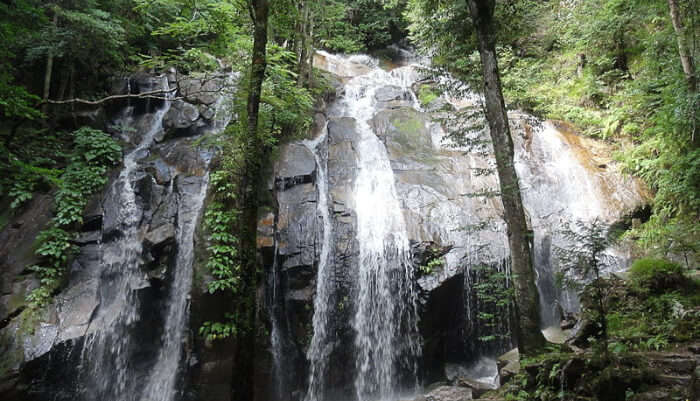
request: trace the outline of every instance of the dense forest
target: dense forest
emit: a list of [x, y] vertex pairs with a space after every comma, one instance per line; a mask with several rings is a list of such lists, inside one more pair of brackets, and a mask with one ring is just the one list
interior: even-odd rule
[[[358, 132], [367, 124], [378, 133], [382, 126], [379, 111], [362, 121], [364, 87], [355, 91], [354, 79], [366, 73], [370, 80], [410, 64], [418, 77], [401, 89], [410, 94], [382, 99], [378, 91], [371, 107], [394, 110], [394, 131], [419, 132], [433, 122], [442, 127], [457, 153], [478, 153], [484, 145], [495, 161], [470, 168], [498, 180], [483, 202], [499, 201], [494, 220], [503, 221], [508, 270], [461, 272], [481, 309], [475, 319], [480, 352], [496, 358], [518, 345], [521, 358], [499, 360], [500, 388], [482, 392], [478, 384], [429, 374], [427, 348], [412, 375], [427, 400], [482, 399], [531, 400], [608, 400], [697, 399], [700, 395], [700, 95], [697, 65], [700, 54], [700, 2], [694, 0], [11, 0], [0, 3], [0, 229], [0, 292], [0, 393], [17, 400], [72, 399], [67, 390], [49, 398], [35, 373], [57, 368], [18, 347], [60, 312], [85, 248], [87, 232], [100, 231], [99, 245], [129, 238], [146, 242], [113, 259], [124, 260], [133, 249], [136, 264], [146, 266], [154, 301], [137, 301], [167, 310], [165, 321], [182, 309], [193, 338], [175, 352], [164, 333], [161, 353], [177, 353], [175, 395], [166, 401], [198, 399], [338, 401], [348, 399], [399, 399], [392, 384], [409, 382], [404, 359], [420, 359], [413, 344], [379, 343], [402, 354], [391, 367], [378, 367], [382, 352], [364, 354], [357, 371], [379, 371], [372, 386], [357, 378], [351, 392], [345, 372], [333, 372], [335, 363], [349, 356], [323, 348], [319, 325], [356, 314], [333, 328], [336, 346], [362, 330], [362, 313], [346, 305], [365, 296], [363, 283], [346, 290], [336, 266], [337, 287], [330, 296], [317, 284], [304, 307], [277, 306], [278, 268], [290, 269], [279, 250], [292, 245], [282, 239], [282, 220], [294, 214], [283, 210], [283, 192], [308, 183], [318, 198], [296, 202], [324, 206], [309, 221], [334, 230], [334, 237], [318, 234], [305, 280], [320, 282], [329, 251], [319, 243], [341, 242], [343, 218], [362, 218], [341, 208], [363, 207], [326, 188], [331, 200], [320, 195], [322, 179], [340, 187], [341, 179], [324, 170], [339, 156], [328, 148], [307, 173], [279, 177], [297, 144], [319, 156], [315, 135], [333, 145], [332, 128], [351, 116]], [[559, 270], [552, 273], [557, 299], [575, 293], [579, 311], [557, 310], [563, 329], [577, 328], [567, 341], [555, 341], [540, 331], [548, 297], [542, 287], [539, 240], [526, 192], [535, 180], [523, 182], [519, 133], [513, 112], [575, 136], [577, 142], [605, 149], [606, 162], [591, 161], [599, 176], [612, 169], [641, 186], [644, 203], [624, 212], [616, 221], [591, 220], [560, 227], [570, 249], [551, 248]], [[378, 272], [369, 273], [369, 298], [398, 293], [404, 298], [375, 313], [397, 319], [391, 337], [426, 337], [422, 308], [432, 308], [409, 288], [446, 269], [448, 252], [468, 245], [430, 240], [421, 248], [412, 237], [378, 259], [359, 245], [360, 266], [406, 269], [409, 283], [384, 285]], [[281, 329], [307, 356], [290, 365], [311, 372], [301, 380], [274, 370], [259, 368]], [[179, 354], [230, 356], [227, 384], [208, 393], [206, 380], [181, 367], [198, 365]], [[153, 228], [163, 202], [142, 206], [158, 187], [165, 198], [178, 191], [170, 238], [156, 241]], [[183, 236], [189, 237], [192, 286], [202, 285], [202, 295], [183, 288], [182, 304], [172, 301], [179, 281], [170, 267], [181, 263]], [[110, 192], [132, 194], [113, 201], [114, 210], [128, 203], [144, 210], [132, 220], [121, 213], [110, 232], [106, 211], [97, 223], [91, 216], [95, 204], [108, 211]], [[80, 399], [167, 400], [147, 395], [120, 396], [121, 389], [87, 383]], [[148, 351], [135, 350], [136, 362], [90, 362], [119, 369], [146, 369]], [[625, 248], [625, 268], [609, 270], [612, 247]], [[277, 376], [277, 395], [262, 396], [260, 377]], [[337, 57], [363, 73], [345, 74], [327, 66]], [[132, 315], [117, 333], [141, 332]], [[154, 386], [134, 384], [136, 389], [165, 394], [154, 374]], [[159, 151], [167, 163], [179, 158], [166, 175], [156, 160]], [[607, 196], [620, 201], [626, 188], [610, 186]], [[389, 226], [402, 218], [377, 214], [374, 219]], [[332, 302], [338, 311], [319, 318], [322, 304]], [[198, 176], [197, 190], [184, 189], [192, 183], [176, 175]], [[471, 387], [467, 395], [430, 390]], [[430, 113], [419, 125], [403, 114]], [[480, 99], [458, 109], [451, 98]], [[428, 152], [401, 142], [411, 157]], [[412, 169], [391, 159], [395, 174]], [[193, 218], [183, 204], [199, 199]], [[345, 152], [363, 152], [357, 140]], [[119, 291], [104, 285], [100, 297]], [[414, 96], [413, 112], [401, 102]], [[395, 156], [387, 138], [381, 138], [389, 154]], [[169, 253], [178, 255], [164, 262], [158, 258]], [[372, 319], [374, 332], [386, 329]], [[348, 115], [332, 115], [344, 106]], [[395, 189], [382, 198], [398, 197]], [[285, 286], [296, 285], [285, 275]]]

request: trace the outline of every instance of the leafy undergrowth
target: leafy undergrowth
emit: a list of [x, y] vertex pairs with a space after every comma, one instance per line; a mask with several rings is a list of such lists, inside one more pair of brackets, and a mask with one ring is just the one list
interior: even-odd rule
[[[607, 320], [609, 339], [607, 343], [593, 334], [584, 339], [585, 348], [567, 345], [553, 345], [534, 357], [522, 358], [520, 372], [498, 391], [499, 395], [507, 400], [516, 401], [535, 400], [539, 401], [560, 400], [604, 400], [693, 399], [689, 385], [665, 383], [660, 375], [669, 372], [660, 370], [659, 365], [668, 360], [687, 359], [692, 365], [699, 357], [686, 349], [691, 345], [697, 343], [700, 330], [700, 284], [678, 265], [663, 260], [641, 259], [630, 269], [628, 281], [613, 277], [606, 279], [607, 293], [605, 299], [608, 310]], [[680, 377], [685, 375], [692, 384], [692, 372], [670, 372]], [[586, 319], [586, 306], [584, 301], [582, 318]], [[651, 391], [662, 390], [663, 397], [657, 393]]]

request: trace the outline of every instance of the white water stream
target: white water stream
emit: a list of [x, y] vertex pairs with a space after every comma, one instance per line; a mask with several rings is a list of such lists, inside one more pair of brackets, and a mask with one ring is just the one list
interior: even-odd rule
[[[417, 386], [417, 361], [420, 354], [420, 342], [417, 326], [416, 293], [414, 289], [413, 269], [406, 227], [394, 183], [394, 176], [385, 147], [370, 126], [370, 121], [378, 110], [375, 95], [379, 88], [389, 85], [398, 87], [416, 101], [410, 87], [418, 76], [412, 67], [401, 67], [389, 72], [378, 68], [376, 61], [366, 56], [353, 56], [347, 60], [326, 53], [325, 57], [331, 67], [360, 74], [347, 82], [338, 117], [349, 117], [355, 120], [359, 139], [356, 150], [358, 170], [354, 188], [354, 208], [357, 218], [357, 241], [359, 245], [359, 263], [356, 280], [357, 294], [354, 307], [355, 313], [351, 323], [355, 333], [355, 392], [358, 400], [393, 400], [403, 391], [414, 392]], [[319, 210], [324, 222], [324, 240], [319, 264], [313, 323], [314, 333], [308, 355], [311, 366], [306, 401], [324, 401], [324, 378], [331, 346], [328, 342], [330, 296], [332, 290], [327, 263], [330, 248], [331, 226], [328, 214], [326, 172], [316, 151], [318, 170]], [[327, 130], [314, 143], [306, 142], [308, 149], [315, 150], [319, 141], [325, 140]], [[411, 376], [410, 385], [402, 379], [408, 370]]]

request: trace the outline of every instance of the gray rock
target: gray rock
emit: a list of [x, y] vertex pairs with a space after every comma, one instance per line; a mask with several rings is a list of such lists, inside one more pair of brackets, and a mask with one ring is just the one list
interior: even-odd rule
[[60, 294], [57, 298], [56, 306], [60, 329], [58, 337], [59, 342], [65, 341], [85, 335], [89, 325], [92, 315], [99, 305], [98, 288], [99, 283], [97, 279], [91, 279], [72, 286]]
[[164, 126], [166, 129], [173, 128], [177, 128], [182, 129], [191, 127], [195, 121], [199, 118], [200, 114], [197, 106], [187, 103], [181, 100], [178, 100], [173, 102], [170, 108], [166, 114], [163, 121]]
[[214, 75], [200, 78], [194, 78], [190, 77], [184, 78], [179, 81], [179, 88], [180, 92], [188, 102], [195, 104], [213, 105], [216, 102], [222, 89], [226, 88], [226, 78], [223, 76], [218, 76]]
[[160, 226], [153, 229], [146, 234], [145, 239], [147, 241], [153, 246], [164, 244], [166, 242], [170, 242], [175, 240], [176, 230], [174, 224], [164, 224]]
[[379, 102], [386, 102], [394, 100], [398, 100], [402, 99], [405, 95], [405, 91], [401, 88], [397, 86], [387, 85], [376, 90], [375, 95], [375, 99]]
[[497, 361], [499, 370], [500, 384], [503, 385], [513, 378], [515, 375], [519, 374], [520, 370], [519, 352], [517, 348], [516, 348], [500, 356]]
[[280, 185], [283, 190], [298, 184], [309, 183], [313, 180], [313, 175], [316, 169], [316, 163], [313, 155], [304, 145], [292, 143], [284, 147], [281, 152], [281, 156], [277, 163], [275, 169], [277, 178], [276, 179], [277, 185]]
[[471, 388], [452, 386], [441, 386], [414, 400], [417, 401], [465, 401], [473, 399], [472, 390]]
[[198, 108], [201, 117], [207, 120], [212, 120], [216, 114], [216, 108], [205, 105], [199, 105]]
[[40, 322], [38, 327], [35, 328], [34, 334], [25, 338], [24, 345], [24, 356], [26, 360], [30, 360], [38, 358], [51, 350], [57, 338], [58, 332], [58, 328], [55, 324], [43, 322]]

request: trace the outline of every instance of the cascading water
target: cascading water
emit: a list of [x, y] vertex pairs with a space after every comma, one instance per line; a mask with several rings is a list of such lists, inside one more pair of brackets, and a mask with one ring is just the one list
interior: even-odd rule
[[[157, 360], [146, 383], [141, 400], [146, 401], [173, 401], [178, 390], [176, 385], [182, 352], [185, 331], [189, 310], [189, 293], [192, 282], [192, 266], [194, 255], [194, 234], [200, 215], [208, 187], [208, 173], [201, 181], [197, 180], [190, 184], [200, 186], [194, 197], [180, 196], [179, 201], [177, 242], [178, 248], [173, 283], [167, 303], [167, 311], [161, 345]], [[181, 182], [182, 186], [190, 183]]]
[[[126, 137], [143, 132], [136, 147], [125, 155], [123, 168], [105, 196], [106, 221], [103, 228], [103, 242], [99, 247], [101, 271], [99, 287], [100, 306], [90, 324], [95, 330], [88, 329], [81, 359], [82, 382], [86, 384], [83, 396], [85, 400], [129, 401], [175, 401], [182, 390], [179, 379], [183, 373], [184, 346], [187, 341], [195, 234], [201, 215], [208, 186], [208, 165], [212, 154], [196, 150], [204, 172], [191, 174], [180, 171], [171, 175], [160, 189], [147, 189], [157, 184], [147, 170], [150, 156], [162, 138], [164, 121], [171, 108], [171, 100], [166, 99], [158, 110], [133, 117], [133, 107], [127, 107], [127, 113], [118, 121], [123, 128], [122, 135]], [[170, 262], [156, 273], [148, 271], [152, 256], [151, 240], [177, 251], [164, 257]], [[221, 131], [232, 117], [225, 112], [223, 95], [213, 105], [214, 112], [210, 126], [212, 131]], [[168, 205], [167, 217], [156, 218], [158, 204]], [[167, 77], [163, 77], [160, 88], [170, 96]], [[230, 84], [234, 76], [229, 76], [224, 83]], [[161, 194], [154, 200], [157, 191]]]
[[[136, 182], [138, 178], [139, 161], [148, 156], [149, 148], [153, 145], [156, 135], [161, 132], [163, 119], [170, 108], [171, 102], [165, 99], [163, 106], [154, 113], [149, 128], [142, 137], [139, 144], [124, 157], [124, 167], [110, 190], [118, 200], [115, 220], [119, 226], [110, 228], [121, 233], [114, 239], [101, 245], [102, 256], [101, 263], [104, 267], [101, 277], [100, 294], [101, 305], [97, 316], [93, 321], [103, 320], [102, 326], [108, 328], [90, 334], [83, 349], [83, 359], [88, 367], [85, 371], [88, 376], [86, 380], [90, 393], [89, 397], [111, 401], [126, 401], [137, 400], [142, 378], [134, 376], [131, 364], [132, 342], [133, 338], [128, 334], [129, 328], [138, 318], [139, 303], [134, 291], [148, 286], [147, 278], [140, 267], [143, 263], [142, 256], [142, 246], [143, 228], [139, 225], [144, 211], [137, 205]], [[169, 94], [167, 77], [163, 77], [162, 89]]]
[[[293, 184], [277, 190], [278, 209], [275, 236], [280, 259], [272, 268], [284, 277], [287, 288], [278, 296], [291, 306], [284, 311], [285, 333], [273, 328], [272, 346], [276, 357], [287, 349], [294, 356], [305, 352], [309, 363], [294, 364], [307, 375], [305, 401], [393, 401], [406, 396], [419, 385], [418, 360], [421, 380], [438, 381], [453, 373], [493, 386], [497, 370], [493, 356], [512, 347], [510, 309], [480, 297], [475, 288], [487, 281], [509, 283], [510, 275], [507, 234], [499, 198], [489, 195], [498, 189], [492, 153], [485, 130], [482, 116], [465, 112], [465, 106], [475, 110], [483, 99], [463, 85], [421, 107], [412, 88], [435, 84], [441, 80], [420, 80], [417, 67], [405, 66], [386, 71], [378, 68], [378, 62], [367, 56], [337, 56], [318, 51], [314, 64], [336, 75], [343, 82], [342, 95], [329, 106], [322, 118], [329, 121], [318, 139], [302, 143], [314, 156], [299, 151], [299, 143], [287, 148], [276, 170], [279, 179]], [[538, 241], [543, 226], [554, 228], [574, 217], [561, 212], [557, 202], [571, 203], [570, 193], [577, 193], [576, 204], [588, 204], [593, 216], [609, 208], [615, 216], [641, 202], [637, 195], [619, 199], [612, 186], [598, 185], [598, 175], [620, 182], [613, 171], [601, 172], [572, 156], [568, 140], [557, 147], [551, 140], [561, 133], [538, 130], [542, 124], [513, 111], [511, 118], [518, 170], [525, 201], [535, 234], [537, 261], [549, 274], [556, 269], [546, 238]], [[564, 164], [576, 171], [584, 193], [571, 188], [565, 179], [551, 179], [542, 164], [568, 157]], [[289, 386], [278, 393], [296, 400], [303, 387], [302, 380], [289, 380]], [[464, 146], [458, 147], [451, 130], [473, 130]], [[308, 331], [310, 302], [314, 305], [312, 340], [296, 334]], [[480, 321], [482, 312], [498, 315], [496, 323]], [[418, 330], [417, 289], [421, 288], [421, 324]], [[470, 122], [450, 126], [445, 119], [459, 120], [469, 115]], [[416, 272], [414, 262], [425, 264], [438, 263]], [[482, 344], [492, 337], [497, 340]], [[475, 149], [465, 145], [481, 145]]]
[[[355, 285], [357, 291], [352, 322], [355, 338], [355, 393], [358, 400], [376, 399], [385, 400], [395, 399], [401, 391], [415, 392], [417, 385], [417, 361], [420, 354], [420, 341], [417, 325], [417, 309], [410, 249], [407, 232], [394, 184], [394, 176], [385, 147], [369, 125], [377, 109], [375, 95], [380, 86], [392, 85], [415, 99], [409, 90], [417, 75], [410, 66], [388, 72], [377, 68], [374, 60], [365, 56], [353, 56], [352, 63], [366, 65], [368, 72], [352, 79], [345, 85], [345, 95], [336, 117], [350, 117], [356, 121], [359, 138], [357, 153], [358, 174], [355, 180], [354, 203], [358, 229], [356, 236], [359, 247], [359, 263]], [[328, 340], [330, 299], [332, 294], [332, 282], [327, 264], [331, 233], [330, 217], [327, 209], [325, 169], [315, 151], [318, 168], [319, 209], [324, 223], [324, 243], [319, 263], [313, 323], [314, 333], [308, 355], [311, 366], [306, 401], [324, 400], [324, 378], [331, 347]], [[317, 143], [325, 139], [326, 132], [313, 143], [307, 142], [306, 146], [313, 150], [317, 148]], [[343, 61], [330, 64], [342, 66]]]
[[388, 83], [394, 83], [407, 92], [409, 81], [399, 70], [389, 74], [381, 70], [374, 70], [370, 74], [353, 79], [346, 87], [347, 115], [355, 118], [360, 136], [357, 153], [359, 170], [354, 190], [358, 229], [357, 237], [360, 248], [358, 283], [359, 291], [354, 319], [352, 325], [356, 332], [355, 344], [357, 351], [356, 365], [358, 370], [355, 382], [356, 393], [359, 400], [374, 399], [391, 399], [399, 388], [399, 370], [402, 364], [409, 364], [415, 375], [415, 365], [418, 352], [416, 297], [413, 287], [413, 269], [405, 223], [394, 185], [394, 176], [385, 147], [370, 127], [369, 122], [375, 111], [375, 91]]
[[328, 336], [333, 281], [331, 276], [332, 272], [329, 268], [329, 259], [331, 246], [332, 228], [328, 205], [327, 173], [326, 158], [319, 156], [320, 146], [327, 138], [327, 124], [321, 134], [316, 139], [303, 141], [304, 146], [308, 148], [314, 155], [316, 166], [316, 180], [318, 192], [318, 202], [317, 209], [321, 217], [323, 226], [322, 245], [318, 265], [316, 295], [314, 301], [314, 314], [312, 323], [314, 332], [308, 351], [308, 358], [310, 362], [310, 372], [308, 390], [306, 396], [306, 401], [312, 401], [323, 400], [324, 383], [331, 347]]

